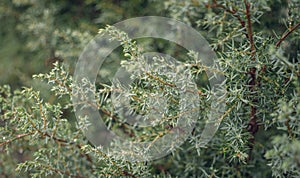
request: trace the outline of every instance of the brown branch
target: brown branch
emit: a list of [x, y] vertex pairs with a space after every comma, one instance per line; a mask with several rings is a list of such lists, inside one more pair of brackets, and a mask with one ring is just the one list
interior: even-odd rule
[[289, 30], [289, 31], [282, 35], [282, 36], [276, 44], [276, 47], [279, 47], [282, 42], [294, 31], [300, 26], [300, 21], [290, 29]]
[[290, 118], [288, 118], [285, 122], [285, 124], [287, 128], [288, 133], [291, 138], [294, 138], [294, 135], [292, 129], [290, 125]]
[[[246, 29], [245, 22], [237, 13], [237, 10], [233, 9], [230, 9], [221, 4], [218, 4], [216, 0], [213, 0], [213, 3], [211, 4], [207, 4], [205, 5], [207, 9], [208, 8], [220, 8], [224, 10], [234, 16], [238, 20], [242, 27]], [[248, 34], [246, 33], [245, 34], [245, 35], [248, 39]]]
[[4, 142], [0, 143], [0, 147], [1, 147], [10, 143], [16, 140], [18, 140], [30, 135], [34, 133], [31, 132], [30, 133], [22, 134], [20, 134], [13, 138]]
[[247, 25], [247, 29], [248, 37], [251, 47], [251, 57], [253, 58], [250, 58], [254, 61], [256, 60], [255, 57], [256, 50], [255, 48], [253, 36], [252, 24], [251, 19], [250, 4], [251, 3], [249, 3], [245, 0], [244, 1], [246, 8]]
[[[258, 120], [257, 115], [257, 109], [255, 105], [256, 102], [257, 104], [257, 100], [254, 95], [255, 94], [252, 94], [254, 98], [252, 100], [253, 104], [251, 105], [250, 120], [248, 124], [248, 132], [250, 132], [252, 136], [253, 137], [249, 139], [249, 146], [250, 148], [249, 153], [248, 160], [251, 160], [251, 158], [253, 147], [255, 143], [255, 139], [254, 136], [258, 130], [259, 128], [257, 121]], [[251, 48], [251, 60], [254, 61], [257, 59], [255, 57], [256, 51], [253, 36], [252, 24], [251, 19], [251, 13], [250, 9], [251, 5], [245, 0], [244, 1], [244, 3], [246, 8], [247, 28], [248, 37]], [[256, 71], [257, 71], [256, 67], [252, 67], [249, 72], [250, 76], [250, 83], [249, 81], [250, 91], [253, 93], [255, 93], [255, 89], [257, 84], [256, 77], [257, 79]]]
[[171, 87], [176, 87], [176, 85], [171, 83], [169, 83], [163, 80], [158, 77], [153, 75], [150, 73], [146, 71], [144, 71], [147, 76], [157, 81], [158, 81], [163, 84]]
[[[30, 123], [36, 132], [38, 132], [42, 138], [47, 137], [48, 137], [54, 140], [54, 141], [63, 143], [68, 144], [73, 144], [71, 143], [66, 140], [55, 137], [52, 135], [51, 135], [46, 132], [42, 132], [41, 130], [37, 128], [34, 122], [33, 123], [31, 119], [28, 119]], [[20, 138], [18, 137], [23, 137], [28, 135], [33, 134], [33, 132], [29, 132], [31, 133], [22, 134], [17, 137], [14, 139], [11, 140], [14, 141], [14, 140]], [[92, 163], [92, 161], [91, 157], [87, 154], [83, 153], [85, 154], [83, 154], [90, 163]], [[80, 149], [81, 150], [82, 145], [76, 144], [76, 147]], [[0, 144], [0, 146], [5, 145], [4, 143]], [[7, 141], [10, 142], [12, 141]]]

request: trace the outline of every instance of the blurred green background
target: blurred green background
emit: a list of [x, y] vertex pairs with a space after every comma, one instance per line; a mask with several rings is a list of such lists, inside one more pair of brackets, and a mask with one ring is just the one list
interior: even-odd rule
[[[199, 11], [197, 15], [187, 12], [182, 13], [175, 7], [178, 2], [178, 8], [182, 8], [181, 1], [135, 0], [124, 1], [118, 0], [18, 0], [1, 0], [0, 5], [0, 85], [8, 84], [14, 89], [24, 86], [32, 86], [41, 85], [31, 79], [31, 75], [39, 73], [45, 73], [50, 70], [52, 62], [58, 59], [62, 59], [72, 72], [77, 59], [84, 47], [97, 33], [99, 28], [103, 27], [107, 24], [111, 24], [133, 17], [152, 15], [159, 16], [173, 17], [188, 23], [195, 27], [197, 21], [203, 12]], [[272, 1], [266, 1], [270, 8], [261, 18], [260, 24], [255, 27], [255, 31], [261, 31], [275, 36], [274, 30], [278, 34], [282, 34], [287, 28], [283, 20], [287, 17], [288, 9], [286, 0], [276, 0]], [[289, 56], [295, 54], [297, 50], [300, 50], [299, 39], [293, 39], [285, 43]], [[207, 40], [210, 41], [210, 34], [206, 33]], [[158, 45], [162, 46], [164, 43]]]
[[99, 28], [103, 27], [107, 24], [112, 24], [131, 17], [150, 15], [155, 15], [164, 16], [163, 4], [158, 1], [151, 1], [132, 0], [128, 1], [114, 0], [66, 0], [62, 1], [58, 0], [1, 0], [0, 5], [0, 85], [8, 84], [14, 89], [24, 86], [35, 86], [38, 84], [31, 79], [32, 75], [38, 73], [47, 73], [51, 68], [51, 62], [58, 58], [63, 59], [64, 63], [70, 67], [71, 73], [76, 61], [84, 47], [97, 33]]

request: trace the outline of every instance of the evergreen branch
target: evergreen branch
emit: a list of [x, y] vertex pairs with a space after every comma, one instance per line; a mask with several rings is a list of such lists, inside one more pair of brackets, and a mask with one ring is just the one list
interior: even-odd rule
[[282, 35], [282, 36], [276, 44], [276, 47], [279, 47], [282, 42], [294, 31], [300, 26], [300, 20], [298, 23], [291, 28], [290, 27], [289, 31]]
[[[206, 8], [220, 8], [224, 10], [234, 16], [238, 20], [242, 27], [243, 28], [245, 28], [246, 30], [245, 21], [237, 14], [237, 10], [235, 9], [230, 9], [223, 5], [218, 3], [217, 0], [213, 0], [213, 3], [211, 4], [206, 4]], [[246, 33], [245, 34], [245, 35], [248, 39], [248, 34]]]
[[155, 80], [158, 81], [163, 84], [171, 87], [176, 87], [176, 85], [171, 83], [169, 83], [163, 80], [158, 77], [153, 75], [150, 73], [146, 71], [143, 71], [147, 74], [146, 75]]
[[167, 121], [176, 119], [186, 114], [188, 114], [194, 112], [195, 112], [202, 109], [203, 108], [194, 108], [189, 110], [181, 112], [180, 111], [177, 115], [173, 116], [160, 118], [162, 119], [159, 121], [159, 124], [163, 124], [162, 123]]
[[[175, 84], [169, 83], [163, 80], [158, 77], [153, 75], [146, 71], [144, 71], [148, 77], [157, 81], [163, 84], [164, 85], [171, 87], [177, 88], [177, 86]], [[191, 90], [187, 89], [186, 91], [192, 93], [196, 93], [202, 96], [208, 96], [205, 94], [200, 90], [199, 90], [196, 92], [195, 92]]]
[[129, 132], [125, 130], [123, 130], [125, 134], [126, 134], [131, 137], [134, 137], [135, 135], [131, 128], [129, 127], [128, 126], [128, 125], [124, 123], [119, 121], [119, 118], [118, 118], [113, 114], [109, 111], [105, 109], [101, 108], [100, 107], [100, 111], [107, 116], [111, 118], [112, 118], [112, 120], [119, 123], [121, 128], [130, 130], [132, 132], [127, 133]]
[[43, 107], [42, 103], [38, 101], [39, 102], [39, 106], [40, 114], [43, 120], [43, 127], [45, 134], [47, 130], [47, 119], [43, 111]]
[[[51, 138], [52, 139], [56, 142], [59, 143], [70, 144], [74, 144], [74, 142], [70, 142], [68, 141], [54, 136], [53, 133], [51, 136], [50, 134], [46, 132], [42, 132], [42, 131], [38, 129], [32, 120], [28, 118], [29, 121], [32, 126], [35, 130], [36, 131], [40, 134], [42, 138], [47, 137]], [[92, 159], [91, 158], [88, 154], [84, 154], [84, 155], [89, 162], [92, 163]], [[78, 144], [77, 144], [76, 143], [76, 147], [80, 149], [81, 151], [82, 145]], [[29, 135], [34, 133], [32, 132], [28, 133], [27, 134]], [[0, 147], [2, 145], [1, 143]], [[21, 136], [23, 137], [22, 134]], [[27, 135], [23, 135], [26, 136], [27, 136]]]
[[[177, 86], [175, 84], [169, 83], [156, 76], [153, 75], [145, 70], [144, 71], [145, 73], [148, 77], [161, 83], [164, 85], [171, 87], [177, 88]], [[186, 91], [192, 93], [196, 93], [202, 96], [208, 96], [200, 90], [199, 90], [196, 92], [195, 92], [191, 90], [187, 89]], [[212, 71], [221, 73], [224, 74], [220, 71], [216, 70], [212, 70]], [[203, 66], [206, 69], [209, 67]]]
[[[102, 109], [100, 105], [97, 105], [88, 101], [87, 101], [90, 106], [96, 109], [98, 109], [104, 114], [107, 116], [112, 118], [114, 122], [115, 121], [117, 122], [120, 120], [109, 111], [103, 108]], [[72, 94], [72, 88], [68, 85], [66, 83], [62, 82], [61, 81], [56, 79], [57, 78], [51, 78], [50, 80], [54, 81], [55, 84], [59, 86], [67, 89], [68, 93]], [[120, 123], [122, 128], [130, 129], [125, 123], [119, 122]], [[128, 133], [124, 131], [125, 133], [126, 134], [130, 136], [131, 137], [135, 136], [133, 135], [135, 134], [131, 131], [132, 132]]]
[[35, 131], [37, 131], [43, 138], [45, 136], [43, 132], [37, 128], [36, 124], [29, 118], [28, 119], [28, 120], [31, 125]]
[[166, 134], [170, 133], [171, 131], [172, 130], [168, 130], [166, 133], [162, 132], [158, 132], [157, 136], [153, 139], [153, 140], [148, 146], [146, 149], [147, 150], [149, 150], [155, 143], [158, 139], [162, 137]]
[[56, 168], [52, 167], [52, 166], [39, 163], [38, 164], [34, 164], [37, 166], [43, 169], [50, 170], [58, 174], [61, 174], [66, 175], [70, 177], [79, 178], [84, 178], [84, 176], [80, 175], [75, 175], [70, 173], [70, 171], [66, 170], [66, 171]]
[[[47, 133], [45, 133], [45, 137], [46, 136], [53, 139], [55, 141], [59, 144], [63, 143], [65, 143], [61, 145], [64, 145], [69, 144], [69, 145], [75, 144], [75, 146], [80, 150], [83, 150], [80, 148], [84, 147], [82, 145], [74, 142], [70, 142], [66, 140], [56, 137], [53, 137]], [[91, 158], [88, 154], [82, 153], [90, 163], [94, 163], [93, 162]]]
[[1, 147], [10, 143], [17, 140], [21, 139], [25, 137], [33, 134], [33, 132], [29, 132], [31, 133], [20, 134], [13, 138], [4, 142], [0, 143], [0, 147]]
[[236, 107], [237, 103], [235, 103], [228, 109], [227, 109], [221, 117], [220, 120], [222, 121], [232, 110]]
[[103, 157], [109, 160], [109, 161], [112, 165], [116, 166], [117, 170], [118, 168], [119, 173], [123, 175], [124, 176], [128, 176], [134, 178], [136, 178], [136, 176], [124, 170], [121, 170], [123, 169], [119, 166], [118, 166], [116, 162], [114, 161], [108, 156], [104, 153], [98, 150], [99, 149], [94, 149], [95, 151], [96, 152]]
[[60, 120], [60, 116], [59, 115], [56, 119], [55, 125], [53, 131], [52, 132], [52, 136], [50, 137], [54, 137], [56, 134], [58, 126]]

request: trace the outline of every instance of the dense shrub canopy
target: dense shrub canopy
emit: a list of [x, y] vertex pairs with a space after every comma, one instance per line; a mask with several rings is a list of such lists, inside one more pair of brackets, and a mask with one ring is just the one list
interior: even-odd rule
[[[188, 0], [184, 1], [172, 0], [163, 1], [153, 0], [108, 1], [94, 0], [58, 1], [42, 0], [1, 0], [0, 5], [0, 18], [1, 22], [0, 35], [0, 124], [0, 177], [141, 177], [300, 177], [300, 2], [296, 0], [235, 1], [231, 0]], [[176, 69], [171, 65], [159, 63], [166, 57], [153, 58], [153, 63], [148, 72], [132, 73], [134, 80], [127, 88], [113, 79], [120, 67], [130, 70], [138, 65], [141, 69], [149, 64], [143, 63], [142, 53], [153, 51], [167, 54], [179, 61], [176, 67], [192, 81], [196, 83], [197, 96], [189, 102], [197, 102], [197, 115], [189, 137], [185, 142], [165, 157], [155, 160], [133, 162], [126, 160], [118, 150], [123, 143], [113, 143], [111, 152], [106, 152], [102, 146], [95, 146], [86, 138], [85, 131], [92, 125], [86, 117], [75, 117], [74, 113], [83, 104], [74, 102], [74, 97], [82, 97], [92, 93], [94, 101], [93, 109], [99, 112], [104, 122], [109, 129], [134, 141], [155, 141], [168, 133], [177, 126], [178, 118], [187, 113], [182, 106], [175, 79], [160, 71], [165, 68]], [[150, 38], [132, 39], [125, 32], [110, 25], [129, 18], [150, 15], [169, 17], [183, 22], [195, 29], [204, 36], [217, 56], [215, 61], [219, 66], [207, 66], [197, 60], [202, 56], [194, 51], [189, 51], [166, 40]], [[107, 34], [120, 44], [107, 58], [100, 69], [95, 84], [88, 80], [78, 83], [73, 76], [77, 60], [84, 48], [95, 36]], [[154, 121], [153, 127], [139, 127], [130, 123], [114, 110], [113, 101], [116, 89], [125, 93], [131, 107], [128, 111], [140, 114], [158, 113], [164, 116]], [[226, 104], [225, 112], [218, 118], [220, 125], [211, 141], [204, 146], [200, 143], [201, 134], [207, 122], [210, 108], [215, 103], [211, 98], [218, 95], [218, 101]], [[207, 72], [220, 73], [226, 78], [223, 84], [226, 95], [220, 96], [211, 88]], [[165, 97], [166, 109], [159, 112], [160, 107], [149, 107], [160, 97]], [[83, 84], [87, 89], [74, 94], [74, 89], [80, 89]]]

